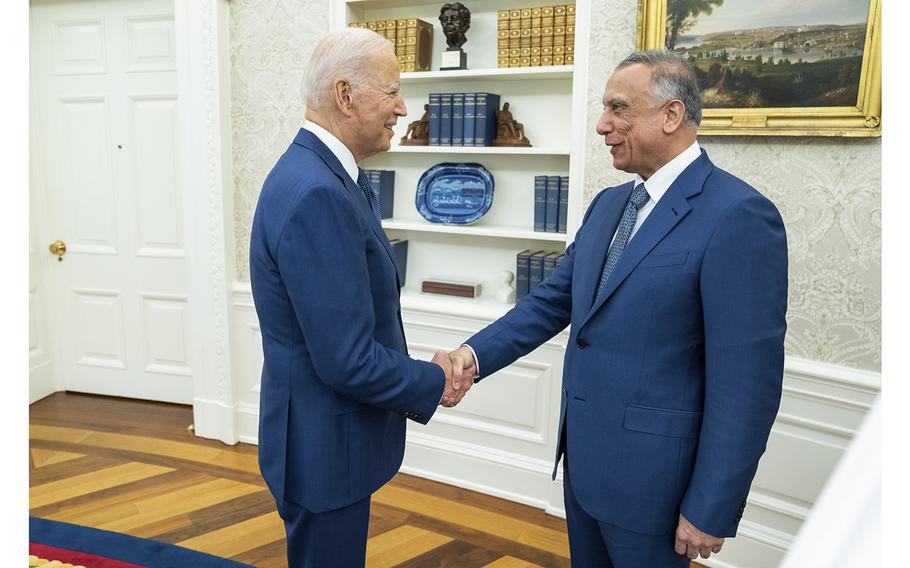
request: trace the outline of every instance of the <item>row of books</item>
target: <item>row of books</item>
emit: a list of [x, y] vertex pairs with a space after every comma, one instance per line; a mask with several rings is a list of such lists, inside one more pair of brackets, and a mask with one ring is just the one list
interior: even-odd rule
[[508, 67], [530, 67], [556, 65], [568, 65], [574, 63], [575, 5], [562, 5], [497, 11], [498, 23], [497, 66], [501, 68]]
[[561, 252], [535, 251], [528, 249], [517, 254], [516, 261], [516, 300], [519, 300], [535, 290], [537, 286], [548, 279], [552, 273], [560, 264], [564, 258], [565, 254]]
[[363, 170], [373, 187], [378, 191], [380, 214], [381, 219], [388, 219], [393, 217], [395, 171], [391, 170], [368, 170]]
[[497, 120], [496, 113], [500, 107], [500, 95], [488, 93], [430, 93], [429, 98], [428, 118], [429, 146], [490, 146], [497, 135]]
[[395, 53], [398, 60], [400, 71], [405, 72], [431, 70], [433, 25], [425, 21], [411, 18], [413, 19], [384, 20], [361, 22], [350, 22], [347, 27], [367, 28], [390, 40], [395, 48]]
[[542, 175], [534, 177], [534, 231], [538, 232], [561, 233], [566, 233], [567, 227], [567, 220], [569, 185], [569, 176], [550, 176]]

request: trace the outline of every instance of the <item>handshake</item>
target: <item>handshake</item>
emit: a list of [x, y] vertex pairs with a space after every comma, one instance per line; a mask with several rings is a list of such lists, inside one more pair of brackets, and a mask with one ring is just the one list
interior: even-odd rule
[[473, 379], [476, 372], [476, 365], [472, 351], [467, 346], [463, 346], [451, 352], [437, 351], [431, 361], [443, 369], [445, 376], [445, 385], [443, 394], [439, 404], [448, 408], [456, 406], [461, 400], [474, 383]]

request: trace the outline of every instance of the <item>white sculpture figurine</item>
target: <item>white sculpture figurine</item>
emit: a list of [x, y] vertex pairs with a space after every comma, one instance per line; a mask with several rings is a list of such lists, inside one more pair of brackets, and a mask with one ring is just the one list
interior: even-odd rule
[[504, 270], [501, 274], [500, 280], [502, 285], [497, 292], [496, 297], [499, 302], [506, 303], [515, 303], [515, 290], [512, 284], [514, 277], [513, 273], [508, 270]]

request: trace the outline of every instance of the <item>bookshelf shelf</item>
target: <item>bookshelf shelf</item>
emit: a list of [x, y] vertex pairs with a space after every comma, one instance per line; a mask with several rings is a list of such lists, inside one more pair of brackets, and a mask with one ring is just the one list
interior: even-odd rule
[[566, 237], [565, 233], [546, 233], [506, 227], [482, 226], [447, 225], [416, 221], [406, 221], [390, 219], [386, 219], [381, 222], [384, 229], [426, 232], [435, 233], [482, 237], [489, 237], [556, 242], [565, 243]]
[[390, 153], [437, 154], [471, 154], [494, 155], [526, 155], [539, 156], [544, 155], [569, 156], [571, 152], [569, 147], [498, 147], [492, 146], [472, 147], [450, 146], [399, 146], [391, 147]]
[[511, 68], [471, 69], [461, 71], [443, 71], [409, 72], [401, 73], [401, 83], [405, 85], [449, 81], [486, 80], [531, 80], [558, 79], [571, 80], [573, 76], [573, 65], [564, 65], [562, 66]]
[[[438, 0], [344, 0], [345, 5], [359, 7], [371, 10], [386, 10], [392, 8], [429, 6], [437, 13], [442, 3]], [[477, 11], [488, 11], [496, 9], [503, 4], [501, 0], [472, 0], [470, 8], [473, 13]]]
[[[403, 310], [415, 311], [462, 317], [471, 317], [486, 320], [496, 320], [513, 307], [514, 303], [505, 304], [497, 301], [494, 295], [483, 295], [477, 298], [465, 298], [435, 294], [422, 293], [416, 288], [406, 287], [401, 290], [401, 305]], [[489, 292], [495, 293], [495, 289]]]

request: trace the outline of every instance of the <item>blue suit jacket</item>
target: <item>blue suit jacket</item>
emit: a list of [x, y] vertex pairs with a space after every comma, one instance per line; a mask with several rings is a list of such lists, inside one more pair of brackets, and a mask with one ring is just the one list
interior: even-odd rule
[[779, 406], [783, 370], [787, 279], [787, 248], [783, 221], [773, 204], [744, 182], [713, 165], [705, 152], [677, 178], [633, 237], [608, 280], [602, 296], [594, 301], [607, 250], [632, 190], [632, 183], [605, 190], [595, 197], [563, 262], [551, 277], [502, 318], [466, 341], [476, 351], [483, 378], [532, 350], [571, 323], [569, 346], [565, 355], [560, 430], [567, 428], [568, 459], [574, 490], [579, 503], [596, 518], [641, 533], [661, 534], [675, 529], [680, 511], [697, 527], [715, 536], [734, 536], [749, 489]]
[[277, 501], [291, 500], [316, 513], [336, 509], [366, 497], [390, 479], [400, 467], [404, 450], [406, 417], [425, 424], [435, 412], [444, 387], [444, 374], [440, 366], [408, 357], [399, 306], [400, 282], [395, 258], [386, 237], [363, 196], [331, 151], [313, 134], [302, 129], [264, 182], [253, 221], [250, 249], [251, 286], [262, 333], [264, 357], [260, 397], [259, 457], [261, 472]]

